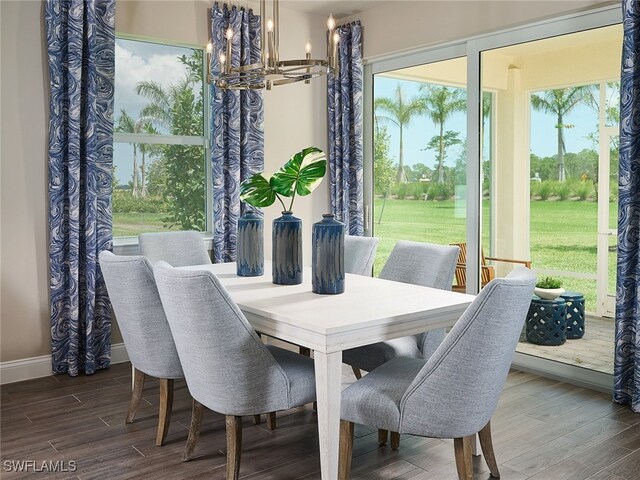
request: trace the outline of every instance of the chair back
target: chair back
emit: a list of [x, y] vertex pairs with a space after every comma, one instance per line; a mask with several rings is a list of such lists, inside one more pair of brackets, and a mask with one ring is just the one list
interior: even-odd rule
[[218, 279], [213, 273], [202, 270], [181, 270], [173, 268], [161, 260], [154, 267], [157, 285], [183, 368], [189, 390], [194, 399], [211, 409], [225, 415], [243, 415], [280, 410], [288, 408], [289, 379], [263, 343]]
[[370, 237], [345, 235], [345, 259], [344, 263], [346, 273], [358, 274], [359, 275], [371, 276], [379, 239], [375, 237]]
[[[467, 245], [465, 241], [460, 243], [451, 243], [450, 245], [459, 247], [460, 251], [455, 271], [456, 285], [462, 290], [466, 289], [466, 273], [467, 251]], [[492, 267], [487, 266], [483, 250], [481, 252], [481, 285], [484, 286], [490, 282], [494, 277], [495, 275]]]
[[455, 246], [447, 246], [428, 243], [423, 243], [407, 241], [398, 241], [394, 247], [379, 276], [384, 279], [447, 290], [451, 289], [459, 249]]
[[100, 266], [115, 315], [132, 365], [137, 369], [153, 377], [170, 379], [183, 378], [183, 373], [172, 335], [166, 318], [155, 282], [152, 267], [149, 261], [141, 256], [117, 256], [106, 250], [99, 254]]
[[153, 264], [161, 260], [165, 261], [175, 267], [206, 264], [210, 264], [211, 260], [204, 244], [202, 236], [199, 232], [193, 231], [181, 231], [177, 232], [165, 232], [143, 233], [138, 235], [139, 246], [141, 254], [147, 258]]
[[477, 296], [407, 389], [401, 401], [401, 432], [444, 438], [459, 438], [476, 433], [488, 423], [495, 409], [506, 378], [531, 300], [536, 279], [532, 271], [524, 267], [518, 267], [506, 277], [493, 280]]

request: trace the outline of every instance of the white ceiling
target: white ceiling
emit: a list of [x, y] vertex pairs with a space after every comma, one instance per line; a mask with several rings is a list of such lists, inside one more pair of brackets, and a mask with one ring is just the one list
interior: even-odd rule
[[325, 0], [281, 0], [280, 5], [284, 8], [300, 11], [311, 14], [326, 15], [332, 14], [337, 19], [356, 14], [383, 4], [391, 3], [391, 0], [359, 0], [347, 1]]

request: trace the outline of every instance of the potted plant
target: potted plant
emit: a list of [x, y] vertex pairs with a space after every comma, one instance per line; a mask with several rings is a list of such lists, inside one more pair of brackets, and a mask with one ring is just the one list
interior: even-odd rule
[[558, 279], [548, 276], [537, 282], [534, 291], [536, 295], [543, 299], [552, 300], [562, 295], [565, 291], [562, 287], [562, 281]]
[[[323, 151], [315, 147], [308, 147], [295, 154], [275, 173], [268, 179], [261, 173], [255, 174], [241, 183], [240, 190], [240, 199], [253, 207], [262, 208], [270, 206], [277, 200], [281, 203], [283, 209], [282, 216], [273, 221], [272, 241], [272, 268], [273, 282], [277, 284], [290, 285], [302, 283], [302, 225], [301, 220], [293, 216], [292, 209], [296, 196], [305, 196], [310, 194], [320, 183], [326, 172], [326, 157]], [[284, 197], [291, 199], [287, 207], [284, 201]]]

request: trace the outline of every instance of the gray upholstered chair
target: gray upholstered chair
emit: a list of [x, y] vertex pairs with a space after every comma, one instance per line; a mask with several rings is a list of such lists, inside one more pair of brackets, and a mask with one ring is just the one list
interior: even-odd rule
[[141, 256], [117, 256], [107, 251], [102, 251], [99, 256], [99, 261], [113, 309], [115, 313], [134, 372], [133, 391], [126, 420], [126, 424], [132, 422], [141, 399], [146, 375], [160, 379], [160, 402], [159, 419], [156, 438], [156, 445], [161, 446], [164, 442], [169, 426], [172, 408], [174, 379], [179, 379], [184, 377], [176, 349], [155, 283], [152, 267], [149, 261]]
[[[394, 247], [379, 276], [384, 279], [442, 289], [450, 291], [458, 255], [458, 248], [449, 246], [405, 241], [399, 241]], [[361, 377], [360, 370], [370, 371], [395, 357], [429, 358], [446, 335], [444, 328], [423, 334], [395, 339], [355, 348], [343, 352], [343, 362], [351, 365], [357, 378]]]
[[373, 263], [374, 263], [376, 252], [379, 241], [377, 237], [369, 237], [345, 235], [345, 247], [344, 264], [346, 272], [360, 275], [371, 276]]
[[226, 416], [227, 440], [227, 479], [236, 479], [239, 473], [242, 435], [241, 416], [283, 410], [313, 402], [316, 396], [313, 359], [273, 346], [264, 345], [256, 333], [215, 275], [208, 271], [178, 270], [163, 262], [158, 262], [154, 269], [157, 286], [175, 342], [189, 390], [195, 401]]
[[193, 231], [177, 231], [173, 232], [142, 233], [138, 235], [139, 246], [141, 254], [147, 258], [153, 264], [161, 260], [165, 261], [175, 267], [206, 264], [211, 264], [211, 259], [205, 247], [202, 236], [199, 232]]
[[504, 384], [531, 300], [536, 276], [526, 267], [519, 267], [505, 278], [495, 279], [482, 290], [429, 359], [397, 358], [379, 367], [344, 390], [342, 394], [339, 479], [347, 479], [349, 475], [353, 442], [353, 423], [364, 424], [387, 430], [433, 438], [453, 438], [459, 479], [472, 479], [471, 449], [475, 434], [479, 435], [480, 443], [492, 476], [498, 478], [499, 474], [491, 439], [490, 422]]

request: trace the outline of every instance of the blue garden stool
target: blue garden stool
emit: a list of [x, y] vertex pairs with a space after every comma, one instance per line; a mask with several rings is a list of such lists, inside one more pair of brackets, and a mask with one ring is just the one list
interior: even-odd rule
[[566, 343], [566, 323], [567, 305], [564, 299], [560, 297], [553, 300], [544, 300], [534, 294], [525, 323], [526, 327], [526, 340], [533, 344], [554, 346]]
[[560, 297], [566, 301], [566, 339], [578, 339], [582, 338], [585, 332], [585, 299], [583, 293], [572, 291], [567, 291]]

